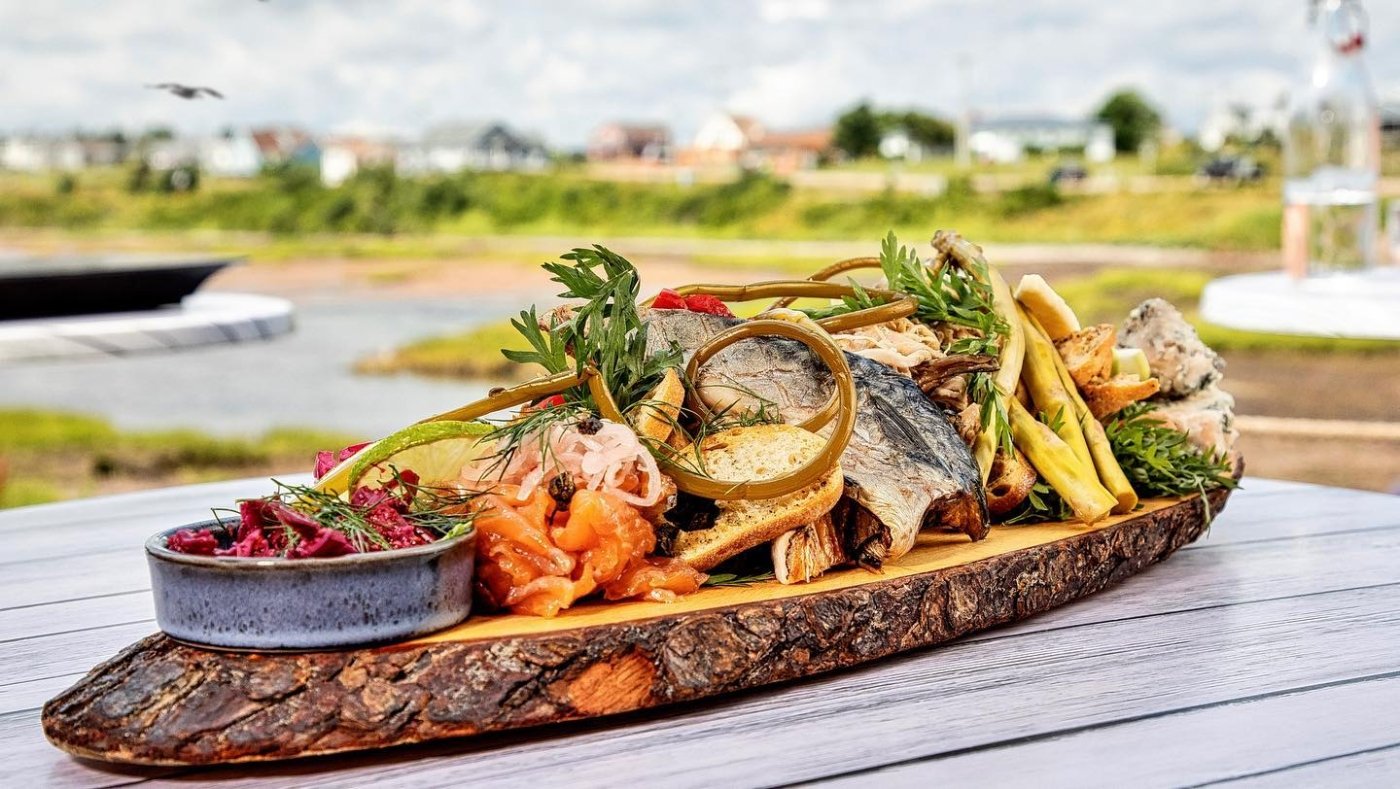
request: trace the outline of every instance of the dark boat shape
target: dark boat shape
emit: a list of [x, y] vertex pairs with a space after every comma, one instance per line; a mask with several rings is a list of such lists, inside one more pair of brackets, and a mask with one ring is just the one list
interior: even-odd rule
[[0, 259], [0, 320], [144, 311], [178, 303], [219, 270], [238, 261], [235, 257], [143, 256], [104, 256]]
[[[870, 359], [846, 353], [857, 390], [857, 417], [854, 433], [841, 458], [849, 499], [859, 506], [845, 508], [846, 521], [836, 525], [846, 537], [848, 554], [862, 564], [876, 566], [909, 552], [920, 528], [951, 528], [979, 540], [987, 534], [988, 522], [979, 471], [970, 452], [943, 411], [926, 397], [915, 382]], [[702, 368], [696, 385], [703, 400], [717, 410], [734, 403], [739, 410], [754, 410], [766, 403], [774, 404], [787, 422], [798, 422], [814, 414], [827, 402], [832, 385], [831, 374], [810, 349], [795, 341], [773, 337], [762, 337], [743, 341], [720, 352]], [[649, 348], [657, 352], [674, 342], [688, 354], [714, 335], [742, 321], [679, 310], [652, 310], [647, 317]]]

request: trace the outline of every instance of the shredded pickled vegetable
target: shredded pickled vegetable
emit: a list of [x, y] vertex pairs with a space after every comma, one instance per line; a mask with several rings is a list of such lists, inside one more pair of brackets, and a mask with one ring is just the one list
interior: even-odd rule
[[492, 468], [490, 457], [463, 470], [463, 480], [473, 487], [486, 487], [493, 483], [519, 486], [519, 501], [529, 500], [535, 491], [561, 473], [568, 473], [577, 489], [604, 491], [615, 495], [625, 503], [639, 507], [650, 507], [660, 500], [667, 487], [655, 459], [629, 426], [606, 420], [595, 420], [591, 428], [584, 429], [581, 422], [552, 421], [544, 423], [541, 428], [524, 436], [503, 468]]

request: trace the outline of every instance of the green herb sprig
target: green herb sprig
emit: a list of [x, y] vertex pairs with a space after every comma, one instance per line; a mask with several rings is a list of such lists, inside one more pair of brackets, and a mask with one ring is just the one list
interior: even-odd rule
[[[881, 243], [880, 266], [890, 290], [914, 296], [917, 303], [914, 319], [926, 324], [945, 324], [974, 330], [970, 335], [956, 340], [943, 349], [946, 353], [996, 356], [1009, 328], [994, 308], [992, 291], [986, 271], [969, 271], [952, 264], [926, 265], [913, 249], [901, 245], [892, 230]], [[989, 373], [975, 373], [968, 378], [968, 396], [981, 407], [980, 418], [982, 429], [996, 431], [998, 445], [1010, 452], [1012, 441], [1005, 406], [996, 396], [994, 379]], [[829, 307], [805, 311], [815, 320], [884, 304], [852, 280], [854, 294]]]
[[999, 521], [1003, 525], [1021, 525], [1057, 521], [1068, 521], [1074, 518], [1073, 510], [1069, 506], [1054, 490], [1050, 485], [1038, 479], [1033, 485], [1027, 499], [1009, 514]]
[[[576, 248], [561, 256], [561, 261], [544, 263], [542, 268], [554, 275], [551, 280], [565, 286], [560, 298], [585, 301], [574, 309], [572, 318], [546, 330], [540, 328], [534, 308], [523, 312], [511, 323], [530, 345], [531, 351], [502, 351], [512, 361], [539, 364], [553, 374], [568, 368], [568, 357], [572, 355], [577, 371], [593, 363], [624, 413], [644, 398], [658, 384], [668, 368], [678, 366], [682, 355], [677, 346], [649, 356], [647, 352], [647, 332], [638, 310], [640, 280], [634, 264], [601, 245], [588, 248]], [[569, 401], [597, 409], [585, 387], [577, 387], [564, 395]]]
[[1104, 427], [1116, 458], [1135, 489], [1141, 494], [1156, 496], [1179, 496], [1219, 487], [1232, 489], [1237, 486], [1229, 459], [1221, 454], [1204, 452], [1191, 443], [1187, 435], [1164, 424], [1152, 416], [1155, 406], [1149, 403], [1142, 402], [1129, 405], [1112, 418]]
[[710, 573], [707, 579], [702, 585], [708, 587], [745, 587], [753, 584], [776, 579], [773, 571], [760, 571], [751, 573], [724, 572]]

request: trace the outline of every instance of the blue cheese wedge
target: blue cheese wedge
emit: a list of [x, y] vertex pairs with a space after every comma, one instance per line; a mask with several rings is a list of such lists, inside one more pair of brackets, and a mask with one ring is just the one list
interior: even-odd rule
[[1175, 400], [1153, 401], [1157, 407], [1153, 414], [1170, 427], [1186, 434], [1192, 443], [1206, 452], [1211, 452], [1221, 455], [1229, 455], [1232, 451], [1239, 434], [1235, 426], [1234, 408], [1235, 402], [1231, 395], [1215, 386], [1211, 385], [1185, 398]]
[[1173, 305], [1159, 298], [1146, 300], [1130, 312], [1118, 333], [1118, 346], [1125, 348], [1138, 348], [1145, 354], [1152, 374], [1160, 380], [1162, 396], [1169, 399], [1182, 398], [1202, 391], [1219, 381], [1224, 371], [1224, 361], [1201, 341], [1196, 331]]

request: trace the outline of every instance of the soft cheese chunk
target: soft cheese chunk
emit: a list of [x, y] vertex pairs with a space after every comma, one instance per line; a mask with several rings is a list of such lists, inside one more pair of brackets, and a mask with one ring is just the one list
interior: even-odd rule
[[1162, 299], [1154, 298], [1144, 302], [1131, 311], [1119, 332], [1118, 345], [1125, 348], [1140, 348], [1145, 354], [1152, 372], [1160, 381], [1162, 395], [1167, 398], [1179, 398], [1194, 394], [1217, 382], [1223, 373], [1224, 361], [1201, 341], [1195, 330], [1174, 306]]
[[1232, 451], [1239, 434], [1234, 425], [1234, 399], [1231, 395], [1212, 385], [1183, 399], [1156, 402], [1158, 406], [1154, 413], [1172, 428], [1187, 434], [1191, 442], [1205, 451], [1225, 455]]

